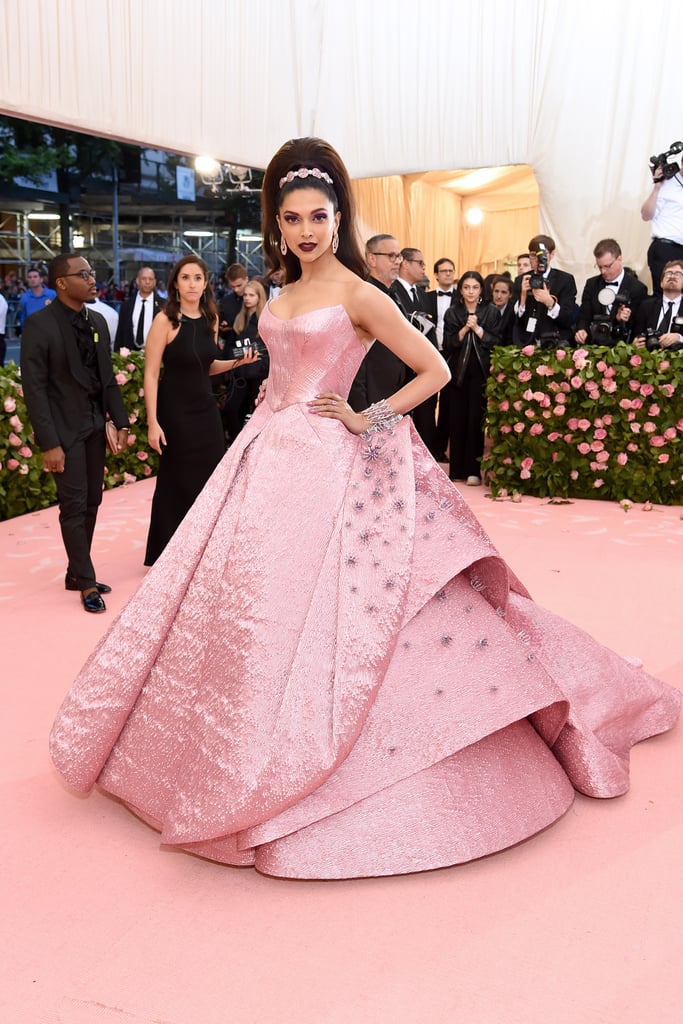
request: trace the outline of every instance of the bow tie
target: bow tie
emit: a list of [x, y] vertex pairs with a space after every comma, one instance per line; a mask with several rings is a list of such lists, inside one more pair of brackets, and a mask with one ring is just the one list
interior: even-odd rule
[[437, 290], [437, 296], [447, 297], [451, 298], [452, 296], [452, 292], [446, 292]]

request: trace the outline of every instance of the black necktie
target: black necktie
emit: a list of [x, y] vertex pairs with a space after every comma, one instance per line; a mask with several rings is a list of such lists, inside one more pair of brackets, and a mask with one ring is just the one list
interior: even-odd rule
[[413, 286], [411, 290], [412, 300], [415, 306], [415, 307], [419, 308], [420, 303], [419, 302], [417, 288], [416, 286]]
[[135, 344], [137, 349], [141, 349], [144, 347], [145, 339], [144, 331], [145, 321], [145, 305], [146, 299], [142, 299], [139, 317], [137, 327]]
[[452, 292], [448, 292], [440, 291], [437, 290], [437, 296], [439, 296], [451, 298], [452, 296]]
[[661, 323], [658, 329], [661, 334], [665, 334], [669, 332], [672, 318], [672, 311], [674, 303], [673, 301], [668, 301], [668, 307], [664, 315]]

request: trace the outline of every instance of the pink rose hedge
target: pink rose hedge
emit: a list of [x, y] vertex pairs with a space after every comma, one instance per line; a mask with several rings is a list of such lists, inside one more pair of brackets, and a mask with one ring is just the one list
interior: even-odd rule
[[[56, 502], [56, 492], [53, 475], [44, 471], [42, 454], [35, 443], [23, 396], [19, 367], [11, 363], [0, 369], [0, 520], [48, 507]], [[107, 453], [105, 479], [105, 487], [110, 488], [152, 475], [158, 468], [158, 455], [147, 446], [146, 415], [142, 390], [144, 363], [144, 355], [124, 352], [111, 354], [115, 372], [131, 422], [128, 450], [116, 456]]]
[[550, 352], [531, 348], [502, 347], [494, 349], [488, 389], [487, 431], [492, 445], [483, 461], [482, 470], [495, 498], [520, 492], [543, 497], [605, 498], [620, 501], [683, 504], [683, 352], [637, 352], [623, 344], [612, 349], [596, 348]]

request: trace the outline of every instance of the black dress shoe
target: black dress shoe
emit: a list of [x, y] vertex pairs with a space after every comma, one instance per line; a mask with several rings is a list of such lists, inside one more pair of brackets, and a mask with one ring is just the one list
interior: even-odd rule
[[95, 590], [87, 592], [81, 592], [81, 598], [84, 609], [89, 612], [93, 613], [97, 613], [106, 611], [106, 606], [104, 601], [100, 594]]
[[[71, 577], [67, 577], [65, 580], [65, 589], [71, 591], [77, 591], [81, 589], [75, 579]], [[106, 594], [111, 593], [112, 589], [109, 585], [97, 582], [95, 585], [99, 594]]]

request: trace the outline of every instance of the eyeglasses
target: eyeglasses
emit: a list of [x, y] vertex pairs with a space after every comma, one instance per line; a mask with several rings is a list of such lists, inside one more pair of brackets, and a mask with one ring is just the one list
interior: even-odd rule
[[81, 278], [82, 280], [87, 281], [91, 278], [96, 279], [96, 271], [92, 269], [84, 269], [79, 271], [60, 275], [62, 277], [76, 276]]
[[404, 260], [407, 262], [415, 263], [424, 268], [426, 264], [424, 260], [411, 259], [407, 258]]
[[678, 271], [666, 271], [663, 275], [664, 278], [683, 278], [683, 272]]
[[402, 262], [403, 258], [400, 253], [371, 252], [370, 255], [383, 256], [387, 258], [392, 262]]

